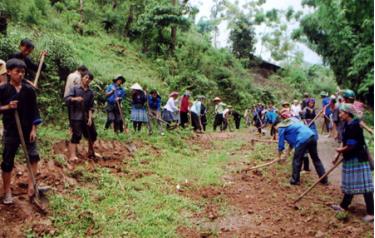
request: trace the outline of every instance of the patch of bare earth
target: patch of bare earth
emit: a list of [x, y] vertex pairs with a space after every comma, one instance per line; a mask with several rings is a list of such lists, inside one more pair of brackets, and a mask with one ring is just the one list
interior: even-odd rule
[[[181, 193], [194, 200], [203, 202], [203, 208], [191, 217], [192, 227], [179, 228], [177, 231], [181, 237], [317, 237], [366, 237], [373, 232], [374, 225], [361, 222], [361, 217], [365, 215], [365, 208], [363, 203], [353, 203], [347, 220], [341, 221], [336, 218], [336, 213], [331, 209], [330, 205], [341, 201], [342, 194], [334, 176], [332, 185], [327, 186], [319, 185], [294, 207], [292, 202], [318, 178], [312, 167], [312, 172], [301, 175], [301, 186], [291, 186], [288, 182], [290, 175], [273, 165], [264, 169], [245, 172], [247, 168], [253, 166], [252, 162], [232, 161], [225, 168], [228, 172], [223, 178], [223, 187], [209, 187], [199, 188], [192, 186], [186, 188]], [[326, 160], [332, 156], [326, 155], [322, 159], [326, 166], [330, 166]], [[252, 146], [242, 146], [241, 151], [251, 150]], [[334, 146], [323, 139], [324, 143], [334, 151]], [[290, 161], [282, 163], [282, 167], [292, 166]], [[321, 148], [327, 152], [326, 148]]]

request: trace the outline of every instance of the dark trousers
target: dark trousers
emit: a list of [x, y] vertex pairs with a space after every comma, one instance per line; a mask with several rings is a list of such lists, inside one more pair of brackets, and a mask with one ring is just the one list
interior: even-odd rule
[[[374, 215], [374, 202], [373, 193], [365, 193], [363, 194], [366, 206], [366, 210], [368, 215]], [[354, 195], [352, 194], [344, 194], [343, 200], [342, 201], [340, 205], [342, 208], [347, 209], [351, 203]]]
[[329, 116], [325, 116], [324, 119], [324, 128], [326, 131], [327, 132], [331, 131], [330, 130], [330, 121], [327, 117]]
[[235, 125], [236, 129], [240, 129], [240, 124], [241, 118], [235, 118], [234, 121], [235, 121]]
[[144, 122], [133, 121], [133, 125], [134, 131], [141, 131], [142, 123]]
[[302, 161], [303, 169], [305, 171], [310, 171], [309, 166], [309, 159], [308, 154], [305, 154]]
[[[300, 181], [300, 171], [302, 166], [302, 162], [303, 158], [307, 151], [309, 153], [312, 160], [317, 173], [320, 178], [325, 172], [325, 170], [323, 165], [318, 155], [317, 146], [317, 142], [314, 137], [315, 136], [313, 136], [304, 143], [295, 149], [293, 160], [293, 168], [291, 182], [294, 183], [299, 183]], [[324, 184], [328, 182], [328, 181], [327, 177], [320, 182]]]
[[219, 125], [221, 131], [224, 130], [224, 121], [223, 114], [216, 114], [213, 127], [213, 130], [216, 131], [216, 129]]
[[201, 130], [202, 130], [201, 125], [200, 119], [198, 115], [196, 113], [192, 112], [191, 113], [191, 117], [192, 125], [194, 129], [194, 131]]
[[180, 126], [184, 128], [185, 128], [185, 124], [189, 122], [188, 117], [188, 112], [180, 112]]
[[115, 133], [122, 132], [124, 131], [123, 121], [121, 117], [121, 114], [117, 106], [115, 105], [107, 105], [107, 120], [105, 125], [105, 129], [109, 129], [113, 123], [114, 127], [114, 129]]

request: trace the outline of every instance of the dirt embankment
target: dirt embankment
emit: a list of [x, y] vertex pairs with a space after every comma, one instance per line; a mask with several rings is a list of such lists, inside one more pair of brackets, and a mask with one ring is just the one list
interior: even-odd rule
[[[153, 153], [161, 153], [153, 147], [141, 142], [125, 143], [114, 141], [105, 141], [99, 140], [95, 146], [95, 152], [100, 155], [97, 161], [89, 160], [87, 156], [86, 146], [81, 144], [78, 148], [78, 154], [79, 160], [73, 163], [67, 162], [68, 154], [68, 141], [61, 141], [53, 145], [53, 155], [54, 159], [42, 160], [39, 164], [39, 170], [37, 176], [37, 180], [40, 185], [50, 187], [49, 193], [57, 193], [62, 194], [71, 192], [75, 187], [80, 185], [80, 171], [76, 170], [79, 166], [85, 165], [88, 170], [93, 169], [97, 166], [108, 168], [114, 173], [122, 173], [130, 177], [136, 177], [142, 175], [125, 174], [122, 168], [138, 149], [146, 146]], [[41, 214], [30, 204], [27, 194], [27, 183], [28, 173], [24, 164], [16, 164], [13, 174], [12, 183], [12, 193], [14, 197], [14, 204], [10, 205], [5, 205], [0, 202], [0, 237], [24, 237], [26, 231], [32, 232], [39, 236], [50, 235], [52, 236], [57, 232], [47, 214]], [[3, 194], [2, 187], [0, 193]]]

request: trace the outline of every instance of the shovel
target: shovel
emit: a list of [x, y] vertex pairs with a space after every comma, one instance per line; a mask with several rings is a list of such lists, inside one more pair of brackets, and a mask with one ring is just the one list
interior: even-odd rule
[[38, 210], [40, 212], [43, 214], [47, 214], [46, 208], [43, 204], [43, 201], [41, 200], [41, 196], [39, 188], [36, 182], [35, 176], [32, 170], [30, 160], [25, 141], [22, 129], [18, 111], [16, 109], [15, 111], [15, 116], [16, 124], [21, 144], [24, 153], [26, 158], [27, 164], [27, 168], [32, 180], [35, 195], [33, 198], [32, 203]]

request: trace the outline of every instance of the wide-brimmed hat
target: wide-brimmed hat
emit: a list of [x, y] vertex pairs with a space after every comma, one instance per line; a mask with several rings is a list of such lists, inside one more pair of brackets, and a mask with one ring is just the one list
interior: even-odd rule
[[214, 102], [219, 101], [221, 101], [221, 98], [219, 97], [215, 97], [213, 100]]
[[232, 109], [234, 107], [230, 105], [227, 106], [228, 109]]
[[320, 94], [320, 96], [324, 97], [328, 96], [328, 93], [324, 91], [323, 90]]
[[117, 80], [121, 80], [123, 84], [125, 81], [126, 81], [123, 75], [116, 75], [113, 80], [113, 82], [116, 82]]
[[170, 93], [169, 97], [177, 96], [180, 94], [176, 91], [174, 91]]
[[282, 104], [282, 106], [286, 105], [290, 105], [291, 104], [287, 101], [283, 101]]
[[184, 94], [185, 96], [189, 96], [190, 97], [191, 96], [191, 92], [187, 90], [186, 90]]
[[134, 84], [130, 87], [132, 90], [143, 90], [141, 86], [137, 83], [136, 83]]
[[7, 73], [6, 64], [6, 62], [2, 60], [0, 60], [0, 75], [2, 75], [6, 73]]
[[201, 95], [199, 95], [198, 94], [197, 99], [205, 99], [205, 96]]

